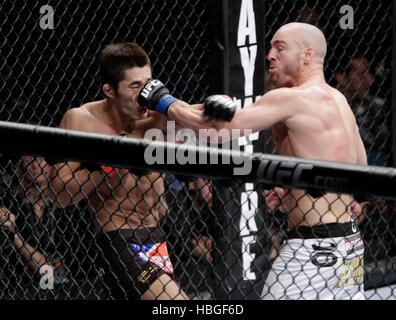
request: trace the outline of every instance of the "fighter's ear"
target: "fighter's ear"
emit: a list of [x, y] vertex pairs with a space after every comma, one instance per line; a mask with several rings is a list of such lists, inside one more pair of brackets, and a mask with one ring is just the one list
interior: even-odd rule
[[105, 95], [109, 98], [114, 98], [115, 92], [114, 93], [114, 89], [109, 83], [108, 85], [107, 83], [102, 86], [102, 89]]
[[304, 49], [303, 58], [304, 64], [308, 64], [314, 58], [315, 54], [315, 48], [311, 47], [309, 47]]

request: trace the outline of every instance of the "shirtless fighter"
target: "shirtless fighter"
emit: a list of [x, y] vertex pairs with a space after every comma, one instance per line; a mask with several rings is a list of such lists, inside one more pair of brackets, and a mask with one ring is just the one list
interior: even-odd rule
[[[172, 279], [173, 271], [163, 234], [158, 226], [160, 220], [166, 212], [167, 204], [163, 198], [164, 188], [163, 175], [154, 172], [144, 173], [138, 171], [85, 164], [74, 162], [54, 164], [51, 175], [51, 188], [54, 193], [54, 199], [58, 206], [64, 207], [73, 202], [75, 203], [85, 198], [88, 202], [95, 226], [99, 233], [98, 242], [104, 254], [105, 281], [113, 298], [120, 299], [188, 299], [186, 295]], [[165, 131], [167, 118], [159, 113], [149, 110], [137, 101], [138, 95], [145, 84], [152, 80], [152, 68], [149, 58], [144, 50], [135, 43], [119, 43], [107, 46], [102, 52], [100, 63], [103, 93], [107, 96], [104, 100], [91, 102], [66, 112], [60, 124], [60, 128], [114, 135], [119, 135], [137, 138], [143, 138], [146, 131], [151, 128], [158, 128]], [[173, 97], [167, 95], [160, 101], [163, 108], [174, 101]], [[211, 106], [212, 101], [209, 96], [206, 104], [199, 106], [200, 110]], [[146, 94], [146, 102], [149, 103], [153, 97]]]
[[[219, 122], [209, 121], [199, 110], [179, 101], [172, 103], [167, 111], [167, 115], [182, 126], [194, 129], [234, 129], [259, 131], [271, 128], [280, 155], [367, 165], [367, 160], [365, 151], [354, 116], [346, 99], [341, 93], [327, 84], [324, 77], [323, 66], [327, 49], [325, 37], [319, 29], [312, 25], [301, 23], [290, 23], [281, 27], [273, 37], [268, 58], [270, 65], [269, 71], [277, 88], [268, 92], [252, 105], [236, 112], [231, 122]], [[265, 284], [262, 299], [363, 299], [363, 244], [358, 231], [352, 220], [350, 204], [353, 199], [348, 195], [328, 193], [320, 197], [314, 198], [303, 190], [292, 189], [288, 191], [282, 190], [283, 196], [282, 208], [288, 215], [289, 238], [282, 247]], [[216, 114], [223, 112], [218, 110]]]

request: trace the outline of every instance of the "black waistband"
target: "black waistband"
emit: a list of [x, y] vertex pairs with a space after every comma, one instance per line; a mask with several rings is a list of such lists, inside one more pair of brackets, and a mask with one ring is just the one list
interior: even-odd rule
[[163, 233], [160, 228], [156, 227], [154, 228], [150, 228], [128, 229], [119, 229], [108, 232], [102, 233], [101, 232], [98, 236], [100, 240], [121, 240], [127, 242], [135, 243], [139, 244], [152, 243], [161, 243], [165, 241]]
[[288, 232], [288, 239], [298, 238], [302, 239], [321, 238], [328, 238], [343, 237], [357, 233], [357, 229], [353, 228], [353, 222], [349, 222], [345, 223], [334, 223], [322, 224], [314, 226], [300, 226]]

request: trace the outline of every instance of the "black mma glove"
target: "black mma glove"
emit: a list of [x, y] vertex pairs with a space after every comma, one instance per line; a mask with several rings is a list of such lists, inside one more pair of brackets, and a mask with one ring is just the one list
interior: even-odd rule
[[224, 121], [231, 121], [236, 111], [236, 107], [231, 97], [224, 95], [213, 95], [206, 98], [204, 102], [205, 103], [204, 110], [204, 115], [208, 116], [214, 119]]
[[169, 106], [174, 102], [179, 100], [171, 95], [170, 95], [169, 91], [161, 81], [154, 79], [147, 83], [141, 90], [137, 99], [138, 103], [142, 106], [147, 108], [158, 112], [166, 116]]

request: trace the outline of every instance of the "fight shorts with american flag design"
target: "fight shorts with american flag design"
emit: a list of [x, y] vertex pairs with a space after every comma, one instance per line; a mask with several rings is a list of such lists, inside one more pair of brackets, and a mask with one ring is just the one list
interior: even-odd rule
[[104, 282], [110, 290], [111, 298], [118, 299], [138, 300], [148, 290], [152, 283], [156, 280], [163, 274], [168, 274], [172, 279], [173, 270], [166, 244], [164, 240], [163, 234], [159, 228], [144, 228], [140, 229], [121, 229], [105, 233], [98, 234], [98, 244], [103, 251], [103, 255], [101, 263], [104, 273]]

